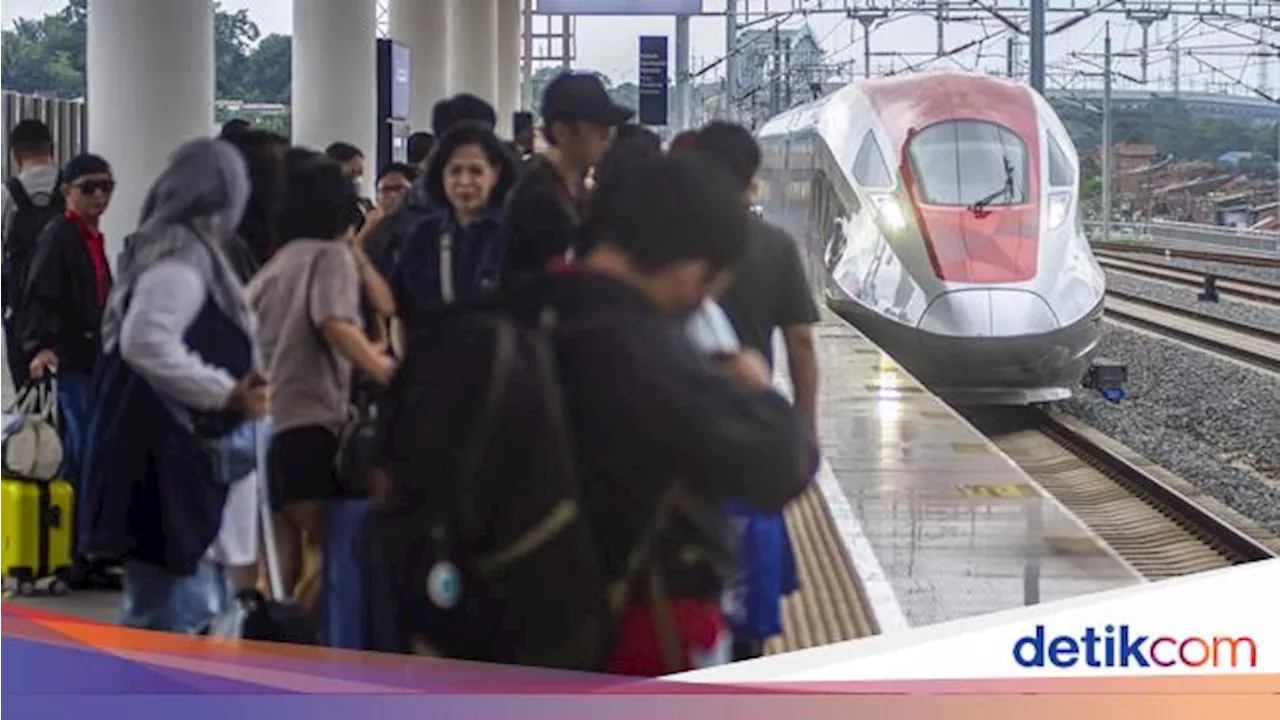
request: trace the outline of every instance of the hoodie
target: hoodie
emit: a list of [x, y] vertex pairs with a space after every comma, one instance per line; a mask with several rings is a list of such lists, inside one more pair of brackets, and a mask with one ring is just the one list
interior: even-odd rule
[[[54, 163], [39, 165], [29, 168], [18, 175], [18, 179], [35, 205], [40, 206], [46, 204], [56, 185], [60, 167]], [[7, 242], [12, 219], [17, 210], [17, 205], [11, 196], [7, 187], [2, 187], [3, 197], [3, 238]]]

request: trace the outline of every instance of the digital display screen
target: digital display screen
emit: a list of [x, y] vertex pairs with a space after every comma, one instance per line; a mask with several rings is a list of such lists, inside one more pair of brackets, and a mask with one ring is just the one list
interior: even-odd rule
[[409, 46], [393, 43], [391, 49], [390, 68], [391, 72], [390, 85], [390, 106], [389, 113], [392, 118], [399, 119], [408, 119], [411, 111], [411, 97], [412, 93], [411, 78], [411, 55]]

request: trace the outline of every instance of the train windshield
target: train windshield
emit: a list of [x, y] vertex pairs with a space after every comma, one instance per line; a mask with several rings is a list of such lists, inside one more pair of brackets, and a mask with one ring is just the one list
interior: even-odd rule
[[1027, 151], [1025, 143], [1011, 130], [989, 122], [969, 120], [958, 120], [935, 124], [918, 133], [910, 142], [909, 153], [921, 200], [924, 204], [940, 206], [983, 206], [1018, 205], [1027, 202]]

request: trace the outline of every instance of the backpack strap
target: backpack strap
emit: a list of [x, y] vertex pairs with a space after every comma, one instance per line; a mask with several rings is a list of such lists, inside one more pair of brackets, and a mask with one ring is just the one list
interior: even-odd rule
[[663, 661], [667, 674], [682, 672], [689, 669], [686, 653], [681, 646], [681, 640], [671, 604], [671, 600], [665, 589], [665, 583], [658, 561], [650, 561], [647, 581], [650, 610]]
[[34, 210], [35, 206], [21, 181], [16, 177], [11, 177], [6, 182], [6, 187], [19, 212], [28, 212]]
[[492, 323], [495, 334], [495, 346], [488, 385], [483, 408], [472, 436], [475, 440], [462, 452], [462, 463], [458, 476], [463, 486], [462, 522], [464, 527], [474, 527], [474, 510], [471, 500], [472, 495], [470, 487], [479, 471], [490, 436], [497, 421], [516, 360], [517, 327], [510, 318], [498, 316], [488, 316], [482, 321]]
[[54, 210], [62, 206], [63, 200], [61, 192], [62, 180], [62, 173], [60, 169], [57, 174], [53, 185], [48, 194], [49, 200], [45, 205], [37, 207], [21, 181], [17, 176], [9, 178], [6, 182], [6, 187], [18, 210], [22, 212], [28, 212], [41, 209]]

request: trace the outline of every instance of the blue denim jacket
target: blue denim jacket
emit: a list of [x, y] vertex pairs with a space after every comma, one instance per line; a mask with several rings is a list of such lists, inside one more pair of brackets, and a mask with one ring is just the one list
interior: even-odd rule
[[[458, 226], [449, 209], [445, 208], [418, 224], [412, 236], [408, 238], [394, 266], [389, 280], [401, 317], [410, 325], [419, 318], [452, 303], [469, 300], [495, 287], [502, 267], [503, 237], [500, 231], [500, 215], [496, 212], [486, 213], [465, 228]], [[451, 240], [449, 256], [452, 267], [452, 298], [445, 298], [441, 269], [443, 240], [446, 236]]]

